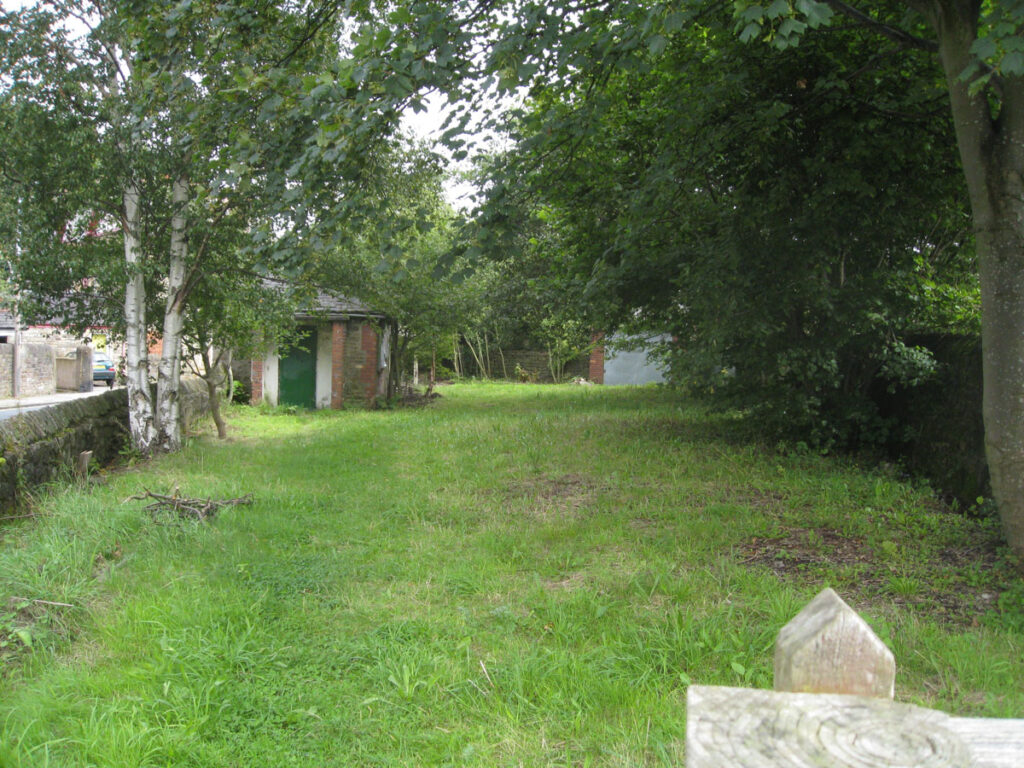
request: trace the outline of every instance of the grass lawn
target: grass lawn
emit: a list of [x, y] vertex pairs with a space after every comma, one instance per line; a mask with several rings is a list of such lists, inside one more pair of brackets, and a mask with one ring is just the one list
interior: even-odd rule
[[[427, 408], [380, 412], [282, 413], [235, 409], [228, 442], [201, 434], [182, 452], [82, 489], [57, 490], [38, 499], [36, 519], [7, 525], [0, 546], [0, 766], [611, 766], [682, 765], [688, 683], [770, 687], [772, 645], [777, 630], [824, 586], [832, 586], [868, 619], [897, 655], [897, 698], [965, 715], [1024, 718], [1024, 586], [1002, 560], [995, 526], [953, 514], [924, 492], [884, 472], [815, 456], [782, 456], [746, 438], [742, 420], [705, 412], [661, 390], [459, 384]], [[165, 493], [176, 486], [184, 495], [223, 498], [254, 493], [255, 505], [227, 509], [209, 524], [156, 524], [132, 496], [144, 488]]]

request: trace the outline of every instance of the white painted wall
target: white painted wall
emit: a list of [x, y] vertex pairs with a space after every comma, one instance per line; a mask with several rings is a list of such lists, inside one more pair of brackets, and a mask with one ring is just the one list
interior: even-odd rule
[[272, 348], [265, 357], [263, 363], [263, 399], [269, 405], [274, 406], [278, 406], [279, 388], [279, 357], [276, 348]]
[[329, 408], [331, 403], [332, 367], [332, 329], [330, 324], [317, 326], [315, 401], [317, 409]]
[[[606, 349], [606, 353], [604, 369], [604, 385], [639, 385], [651, 383], [661, 383], [665, 381], [665, 376], [661, 368], [649, 359], [646, 349], [642, 348], [632, 351]], [[667, 336], [653, 336], [646, 340], [652, 343], [667, 339]], [[642, 343], [644, 340], [633, 340]], [[612, 340], [618, 340], [617, 336]]]

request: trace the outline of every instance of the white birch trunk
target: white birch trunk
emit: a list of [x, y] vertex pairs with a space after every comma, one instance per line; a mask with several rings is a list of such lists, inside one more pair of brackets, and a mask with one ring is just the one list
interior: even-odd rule
[[129, 420], [132, 445], [140, 454], [147, 455], [152, 451], [156, 437], [152, 398], [148, 375], [148, 348], [146, 336], [145, 302], [146, 296], [144, 280], [141, 267], [142, 253], [140, 238], [140, 192], [135, 181], [128, 181], [123, 192], [124, 218], [122, 224], [125, 259], [128, 276], [125, 295], [126, 343], [126, 378], [129, 403]]
[[378, 353], [377, 372], [377, 382], [376, 393], [377, 397], [386, 399], [389, 394], [389, 383], [391, 372], [391, 347], [393, 339], [393, 329], [391, 323], [386, 323], [381, 330]]
[[173, 182], [172, 189], [173, 216], [172, 220], [166, 306], [163, 325], [163, 346], [158, 370], [156, 419], [158, 435], [157, 446], [160, 450], [170, 452], [181, 448], [181, 433], [179, 415], [179, 392], [181, 361], [181, 338], [185, 300], [185, 269], [188, 252], [186, 211], [189, 200], [188, 180], [183, 173]]

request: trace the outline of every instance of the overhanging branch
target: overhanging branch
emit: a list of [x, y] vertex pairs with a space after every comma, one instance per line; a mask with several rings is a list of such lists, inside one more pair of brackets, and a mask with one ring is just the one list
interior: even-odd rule
[[904, 46], [934, 53], [938, 53], [938, 45], [936, 41], [918, 37], [896, 27], [891, 26], [880, 21], [841, 0], [822, 0], [834, 11], [854, 20], [859, 24], [876, 32]]

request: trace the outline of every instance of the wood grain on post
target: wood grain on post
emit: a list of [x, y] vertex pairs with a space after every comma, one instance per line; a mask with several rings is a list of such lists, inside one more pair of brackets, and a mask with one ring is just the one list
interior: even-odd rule
[[894, 695], [895, 661], [892, 653], [858, 614], [854, 611], [830, 588], [826, 588], [793, 619], [781, 629], [776, 641], [774, 667], [774, 686], [776, 691], [857, 695], [892, 699]]
[[84, 451], [78, 454], [75, 471], [77, 476], [81, 478], [87, 478], [89, 466], [93, 455], [93, 451]]
[[877, 698], [826, 694], [801, 694], [724, 687], [690, 686], [687, 698], [686, 766], [692, 768], [1019, 768], [1024, 762], [1024, 720], [991, 720], [953, 717], [941, 712]]

